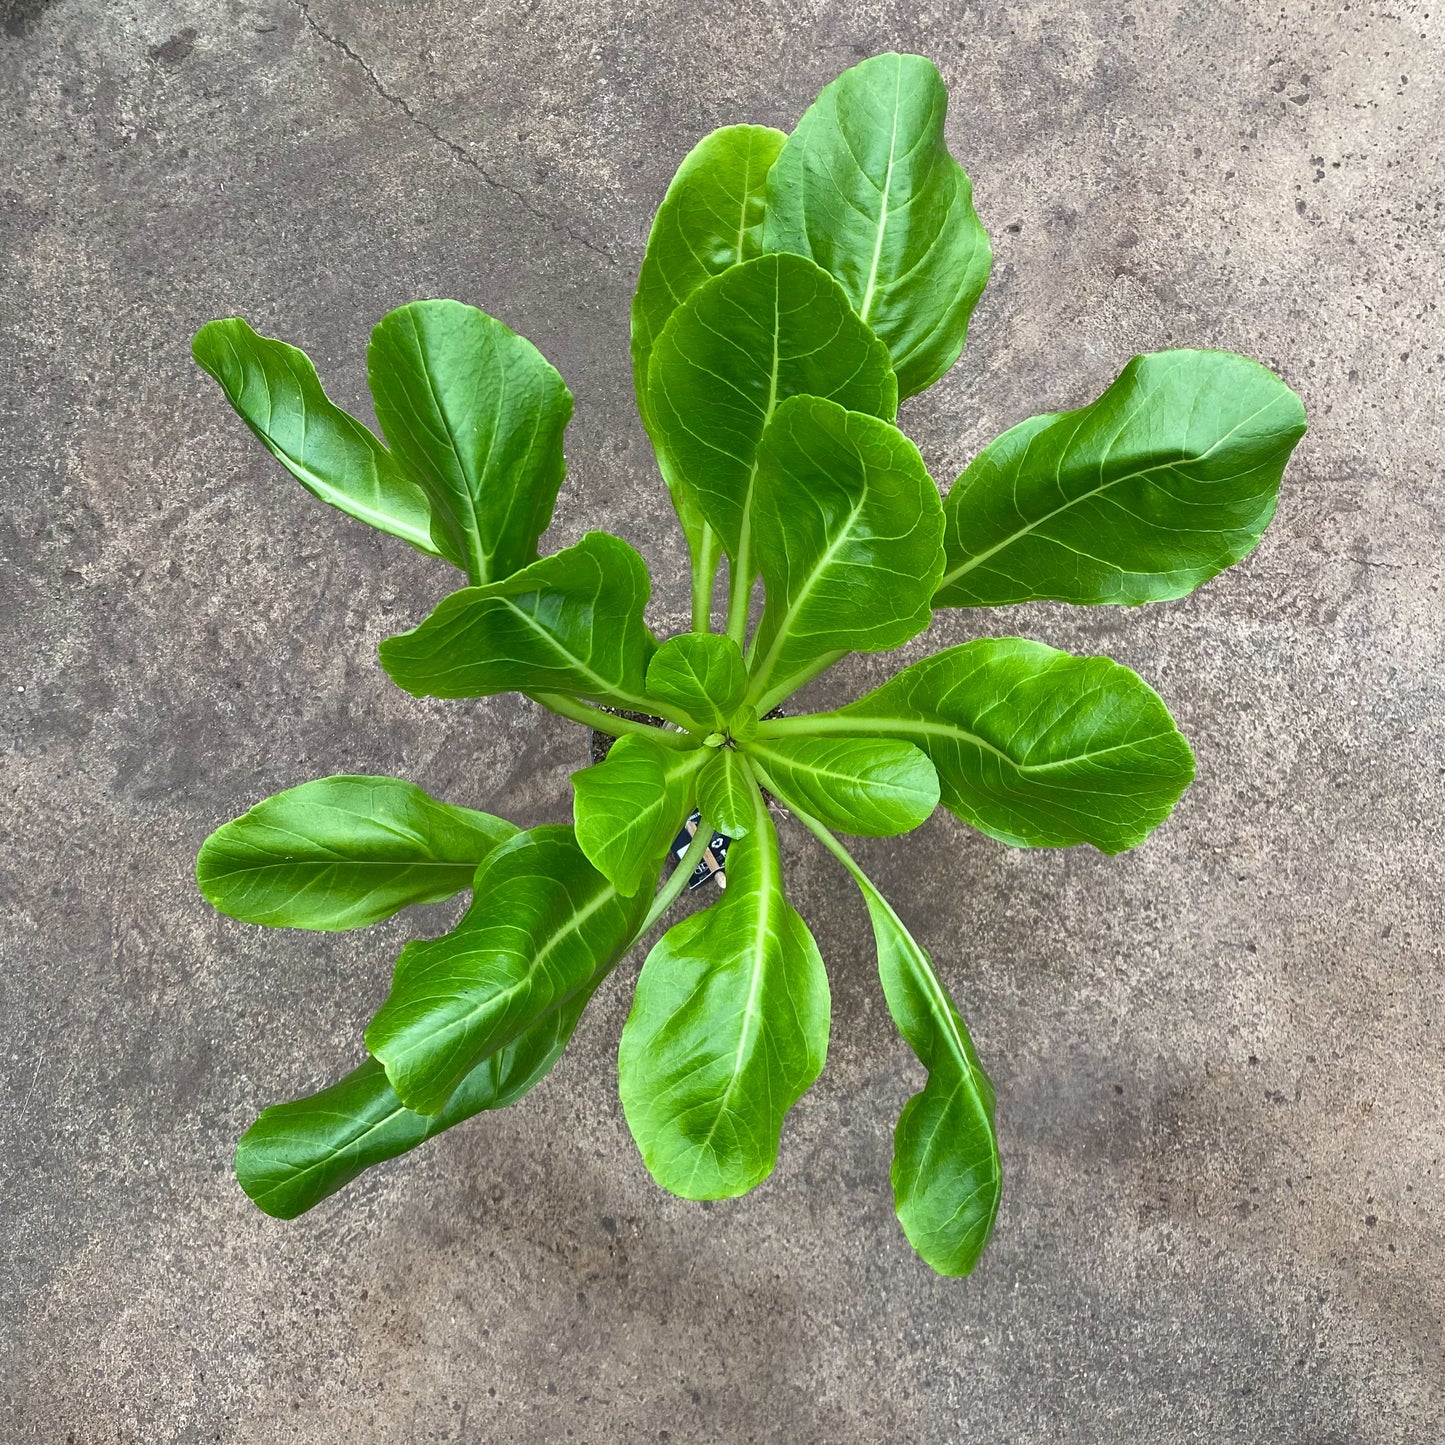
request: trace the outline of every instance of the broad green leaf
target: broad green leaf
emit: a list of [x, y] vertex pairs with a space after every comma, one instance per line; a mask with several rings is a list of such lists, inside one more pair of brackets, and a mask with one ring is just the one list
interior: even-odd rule
[[828, 274], [801, 256], [767, 255], [736, 265], [698, 287], [671, 317], [656, 343], [649, 368], [648, 395], [655, 442], [677, 472], [686, 477], [706, 518], [722, 538], [731, 556], [750, 566], [749, 531], [758, 442], [778, 403], [794, 393], [830, 397], [851, 409], [894, 418], [898, 392], [885, 348], [858, 318], [841, 288]]
[[438, 802], [409, 782], [385, 777], [338, 776], [307, 783], [268, 798], [210, 835], [199, 852], [196, 870], [200, 891], [220, 912], [249, 923], [332, 931], [361, 927], [382, 920], [409, 905], [442, 901], [470, 885], [481, 861], [518, 831], [511, 823], [483, 813]]
[[617, 739], [602, 762], [577, 772], [572, 778], [577, 843], [593, 865], [628, 898], [649, 882], [655, 882], [662, 861], [690, 809], [691, 790], [696, 773], [706, 762], [709, 754], [701, 748], [679, 751], [634, 734]]
[[1073, 412], [1033, 417], [996, 438], [966, 469], [946, 499], [946, 568], [935, 605], [993, 605], [1049, 599], [1079, 604], [1138, 604], [1184, 596], [1253, 549], [1274, 514], [1283, 468], [1307, 426], [1302, 404], [1280, 378], [1249, 359], [1226, 352], [1180, 350], [1135, 357], [1098, 401]]
[[766, 710], [813, 674], [827, 654], [882, 650], [900, 645], [927, 627], [942, 565], [943, 518], [940, 497], [916, 448], [895, 426], [820, 398], [799, 396], [779, 405], [760, 442], [752, 527], [768, 600], [752, 647], [756, 655], [750, 696]]
[[333, 1085], [313, 1095], [265, 1109], [238, 1143], [234, 1164], [241, 1187], [259, 1208], [276, 1218], [293, 1219], [344, 1187], [369, 1166], [394, 1158], [477, 1113], [507, 1106], [521, 1098], [553, 1067], [573, 1033], [591, 994], [583, 994], [523, 1032], [512, 1042], [472, 1070], [439, 1113], [428, 1116], [407, 1109], [392, 1090], [382, 1065], [371, 1058]]
[[864, 895], [875, 935], [882, 987], [899, 1031], [929, 1074], [924, 1089], [907, 1102], [896, 1127], [892, 1175], [896, 1212], [913, 1247], [935, 1270], [947, 1275], [966, 1275], [973, 1269], [992, 1230], [1000, 1198], [1001, 1172], [993, 1119], [995, 1097], [961, 1017], [934, 973], [931, 961], [866, 874], [819, 817], [810, 814], [788, 777], [757, 759], [758, 777], [846, 867]]
[[[726, 126], [697, 142], [674, 175], [653, 223], [631, 307], [631, 354], [638, 409], [649, 434], [653, 434], [647, 397], [647, 368], [658, 337], [679, 305], [712, 276], [762, 253], [763, 208], [767, 193], [767, 173], [787, 136], [766, 126]], [[668, 463], [668, 453], [658, 448], [663, 477], [676, 498], [685, 485]], [[688, 522], [697, 510], [679, 506], [684, 529], [692, 537]]]
[[826, 1054], [831, 1009], [825, 967], [805, 923], [783, 898], [777, 840], [760, 794], [753, 793], [754, 816], [747, 835], [732, 845], [727, 862], [727, 888], [720, 901], [673, 926], [650, 952], [641, 972], [619, 1052], [619, 1087], [628, 1123], [649, 1171], [662, 1187], [687, 1199], [711, 1199], [741, 1195], [766, 1178], [775, 1165], [784, 1116], [820, 1073]]
[[755, 739], [747, 745], [747, 755], [756, 757], [787, 798], [830, 828], [857, 836], [885, 837], [904, 833], [921, 825], [933, 812], [941, 796], [937, 772], [927, 756], [915, 745], [887, 738], [864, 738], [791, 736]]
[[368, 374], [378, 419], [394, 456], [430, 497], [434, 529], [445, 533], [444, 551], [463, 559], [471, 582], [480, 584], [505, 578], [537, 558], [537, 541], [548, 525], [564, 474], [563, 435], [574, 401], [560, 376], [532, 344], [478, 309], [452, 300], [424, 300], [404, 306], [385, 316], [373, 331], [368, 351]]
[[996, 1098], [960, 1015], [935, 974], [929, 955], [918, 945], [886, 899], [818, 816], [811, 816], [779, 774], [764, 764], [759, 768], [762, 779], [850, 872], [863, 894], [875, 934], [881, 983], [892, 1015], [902, 1035], [929, 1074], [925, 1087], [905, 1104], [895, 1131], [895, 1154], [891, 1173], [896, 1212], [913, 1247], [935, 1270], [952, 1277], [971, 1273], [992, 1231], [1001, 1193], [1001, 1169], [993, 1119]]
[[717, 831], [732, 839], [740, 838], [750, 831], [754, 822], [757, 785], [741, 755], [732, 748], [724, 746], [715, 750], [698, 778], [697, 793], [698, 807], [702, 817]]
[[759, 732], [779, 736], [803, 733], [896, 738], [912, 742], [929, 755], [939, 775], [942, 802], [965, 822], [996, 839], [1017, 846], [1067, 846], [1087, 841], [1108, 854], [1134, 847], [1165, 819], [1194, 776], [1193, 754], [1161, 699], [1135, 673], [1105, 657], [1077, 657], [1024, 639], [980, 639], [926, 658], [840, 712], [762, 724]]
[[747, 675], [741, 650], [732, 639], [719, 634], [683, 633], [662, 643], [648, 665], [645, 688], [650, 699], [679, 708], [707, 731], [723, 731], [745, 699]]
[[906, 1102], [895, 1129], [895, 1150], [891, 1173], [896, 1213], [914, 1250], [940, 1274], [965, 1276], [973, 1270], [992, 1232], [1001, 1196], [1001, 1169], [994, 1123], [995, 1092], [981, 1065], [962, 1018], [934, 973], [930, 957], [916, 942], [881, 894], [859, 879], [875, 932], [881, 983], [895, 1024], [929, 1075], [925, 1087]]
[[928, 954], [918, 945], [886, 899], [837, 840], [796, 806], [794, 811], [851, 873], [864, 897], [874, 930], [882, 988], [899, 1031], [927, 1072], [926, 1086], [906, 1103], [895, 1128], [895, 1151], [891, 1174], [897, 1215], [912, 1246], [927, 1263], [944, 1275], [959, 1276], [971, 1273], [992, 1231], [1001, 1195], [1001, 1169], [994, 1123], [995, 1095], [962, 1019], [936, 975]]
[[839, 280], [859, 314], [888, 346], [904, 398], [927, 388], [953, 365], [963, 350], [969, 317], [988, 279], [992, 258], [987, 236], [973, 210], [971, 181], [947, 150], [943, 132], [948, 96], [934, 64], [920, 56], [889, 54], [866, 59], [825, 87], [786, 143], [768, 178], [764, 248], [810, 256]]
[[[647, 398], [648, 368], [655, 342], [678, 305], [708, 278], [761, 253], [761, 234], [767, 173], [785, 139], [783, 132], [764, 127], [738, 124], [712, 132], [696, 145], [677, 170], [654, 220], [632, 305], [632, 362], [639, 412], [651, 436], [653, 432]], [[665, 449], [657, 448], [660, 466], [695, 554], [705, 522]]]
[[446, 597], [420, 626], [380, 643], [381, 665], [398, 685], [415, 696], [474, 697], [509, 691], [556, 691], [648, 712], [644, 689], [646, 669], [656, 645], [642, 617], [651, 588], [644, 561], [629, 544], [607, 533], [589, 532], [576, 545], [538, 561], [498, 583], [461, 589]]
[[679, 304], [707, 280], [737, 264], [761, 255], [767, 174], [787, 137], [780, 130], [752, 125], [733, 125], [716, 130], [698, 142], [680, 165], [657, 212], [649, 238], [632, 305], [632, 357], [637, 397], [645, 420], [647, 372], [653, 346]]
[[[219, 383], [230, 404], [274, 457], [314, 496], [365, 523], [403, 539], [428, 554], [441, 555], [442, 549], [433, 538], [429, 500], [367, 428], [329, 400], [308, 357], [299, 349], [256, 333], [242, 318], [211, 321], [200, 328], [193, 341], [193, 359]], [[461, 565], [460, 554], [447, 559]]]
[[408, 1109], [436, 1115], [477, 1064], [596, 986], [626, 950], [649, 904], [646, 891], [627, 899], [586, 860], [569, 827], [544, 826], [521, 833], [493, 852], [476, 875], [472, 908], [453, 932], [431, 942], [407, 944], [398, 958], [390, 995], [365, 1032], [368, 1051], [384, 1065], [391, 1086]]

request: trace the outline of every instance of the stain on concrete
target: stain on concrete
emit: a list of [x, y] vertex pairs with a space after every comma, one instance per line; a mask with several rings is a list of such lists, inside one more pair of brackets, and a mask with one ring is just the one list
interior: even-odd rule
[[3, 25], [4, 35], [22, 40], [28, 36], [39, 19], [55, 0], [0, 0], [0, 21]]
[[193, 53], [198, 31], [189, 26], [164, 42], [154, 46], [148, 52], [151, 59], [161, 61], [168, 65], [178, 65]]

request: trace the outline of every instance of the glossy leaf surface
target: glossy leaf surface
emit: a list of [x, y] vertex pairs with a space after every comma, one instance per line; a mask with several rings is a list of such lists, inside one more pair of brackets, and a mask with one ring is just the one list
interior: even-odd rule
[[1282, 471], [1307, 426], [1301, 402], [1277, 376], [1248, 358], [1217, 351], [1170, 351], [1134, 358], [1099, 400], [1076, 411], [1033, 417], [996, 438], [966, 469], [946, 499], [947, 563], [936, 605], [993, 605], [1043, 599], [1085, 604], [1137, 604], [1183, 596], [1252, 550], [1275, 512]]
[[740, 838], [750, 831], [755, 821], [754, 798], [758, 789], [741, 755], [734, 749], [725, 746], [715, 749], [699, 777], [697, 790], [698, 806], [702, 815], [714, 829], [731, 839]]
[[886, 837], [915, 829], [931, 815], [940, 800], [939, 778], [929, 758], [915, 745], [887, 738], [862, 738], [789, 736], [771, 739], [757, 738], [747, 746], [749, 754], [757, 757], [785, 795], [829, 828], [857, 836]]
[[720, 634], [684, 633], [663, 641], [647, 667], [646, 695], [659, 702], [677, 707], [708, 731], [722, 731], [742, 704], [747, 690], [747, 676], [742, 653], [735, 641]]
[[[1277, 377], [1239, 355], [1186, 350], [1136, 358], [1092, 405], [1030, 418], [986, 447], [942, 502], [918, 452], [893, 424], [900, 400], [934, 383], [957, 359], [992, 260], [966, 176], [945, 147], [946, 96], [936, 68], [919, 56], [883, 55], [854, 66], [821, 93], [792, 136], [754, 125], [715, 131], [686, 156], [656, 216], [633, 301], [631, 359], [639, 409], [690, 547], [689, 633], [658, 645], [645, 620], [651, 584], [629, 544], [598, 532], [544, 560], [536, 556], [565, 472], [561, 443], [573, 402], [561, 379], [532, 346], [474, 308], [439, 300], [404, 306], [375, 328], [369, 355], [372, 390], [387, 445], [329, 401], [305, 356], [230, 319], [201, 329], [194, 350], [263, 443], [315, 495], [465, 569], [471, 583], [380, 650], [392, 679], [416, 696], [473, 697], [514, 690], [591, 731], [598, 764], [574, 776], [574, 828], [516, 829], [388, 779], [332, 778], [269, 800], [209, 839], [197, 863], [206, 896], [238, 917], [310, 928], [352, 927], [469, 887], [473, 903], [451, 934], [403, 949], [385, 1002], [365, 1034], [371, 1061], [320, 1093], [266, 1110], [236, 1150], [238, 1177], [263, 1210], [288, 1218], [456, 1121], [521, 1096], [555, 1061], [591, 996], [625, 951], [701, 880], [692, 914], [663, 934], [643, 965], [618, 1053], [622, 1106], [647, 1166], [661, 1186], [692, 1199], [735, 1197], [770, 1175], [788, 1112], [824, 1066], [830, 1024], [829, 984], [812, 935], [785, 898], [769, 803], [789, 811], [844, 863], [866, 897], [889, 1012], [928, 1076], [897, 1119], [892, 1174], [895, 1208], [913, 1248], [941, 1274], [969, 1274], [992, 1232], [1001, 1193], [992, 1086], [929, 956], [847, 852], [841, 834], [892, 837], [920, 825], [940, 800], [971, 826], [1011, 845], [1132, 848], [1166, 817], [1193, 777], [1193, 756], [1160, 698], [1126, 667], [1016, 639], [982, 639], [926, 658], [839, 712], [797, 717], [777, 706], [847, 653], [895, 648], [927, 629], [934, 608], [1036, 601], [1133, 604], [1182, 596], [1249, 551], [1273, 515], [1282, 471], [1306, 424], [1299, 401]], [[725, 636], [712, 636], [723, 551], [728, 555]], [[665, 884], [653, 884], [682, 826], [683, 846]]]
[[855, 736], [889, 736], [912, 742], [929, 755], [939, 774], [942, 802], [966, 822], [990, 836], [1017, 846], [1065, 846], [1087, 841], [1108, 854], [1134, 847], [1166, 817], [1195, 774], [1192, 753], [1160, 697], [1130, 670], [1104, 657], [1078, 657], [1023, 639], [981, 639], [925, 658], [855, 703], [831, 715], [789, 720], [785, 728]]
[[764, 766], [760, 771], [765, 783], [845, 866], [862, 891], [874, 930], [881, 985], [899, 1031], [927, 1072], [927, 1083], [905, 1105], [895, 1130], [895, 1151], [891, 1173], [897, 1215], [914, 1249], [939, 1273], [955, 1276], [971, 1273], [991, 1233], [1001, 1195], [1001, 1169], [994, 1123], [995, 1094], [960, 1015], [936, 975], [928, 955], [855, 860], [814, 814], [810, 815], [780, 774]]
[[591, 531], [574, 546], [540, 560], [500, 582], [453, 592], [416, 628], [380, 643], [381, 665], [398, 685], [415, 696], [474, 697], [509, 691], [555, 691], [646, 710], [645, 673], [656, 644], [642, 617], [651, 587], [644, 562], [629, 544], [609, 534]]
[[354, 1180], [364, 1169], [400, 1155], [481, 1111], [500, 1108], [517, 1101], [545, 1076], [563, 1052], [591, 995], [585, 993], [522, 1033], [517, 1039], [472, 1070], [438, 1114], [427, 1116], [408, 1110], [392, 1090], [382, 1065], [371, 1058], [335, 1084], [312, 1095], [265, 1109], [237, 1144], [235, 1167], [242, 1189], [266, 1213], [281, 1219], [295, 1218]]
[[772, 254], [736, 265], [700, 286], [674, 314], [656, 343], [649, 370], [648, 395], [655, 440], [676, 471], [685, 476], [703, 512], [734, 558], [747, 551], [758, 441], [777, 404], [795, 393], [831, 398], [848, 407], [891, 419], [896, 412], [897, 388], [884, 346], [855, 315], [842, 289], [828, 274], [803, 257]]
[[[647, 391], [648, 369], [655, 342], [678, 305], [711, 276], [761, 253], [761, 226], [766, 194], [766, 175], [785, 138], [782, 132], [764, 127], [737, 124], [717, 130], [700, 140], [681, 164], [655, 217], [632, 305], [631, 353], [639, 414], [655, 442]], [[657, 446], [658, 462], [695, 558], [706, 558], [706, 524], [695, 498], [664, 447]]]
[[913, 1249], [937, 1271], [948, 1276], [966, 1276], [975, 1266], [991, 1234], [1001, 1198], [1002, 1170], [994, 1125], [995, 1091], [982, 1067], [963, 1019], [936, 975], [929, 955], [914, 939], [885, 898], [855, 864], [852, 870], [865, 899], [874, 931], [881, 983], [891, 1014], [901, 1034], [929, 1075], [923, 1089], [907, 1101], [896, 1125], [891, 1179], [897, 1215]]
[[330, 931], [362, 927], [388, 917], [407, 905], [438, 902], [469, 886], [480, 863], [518, 830], [500, 818], [438, 802], [409, 782], [391, 778], [340, 776], [311, 782], [270, 797], [210, 835], [199, 852], [196, 871], [200, 891], [220, 912], [249, 923]]
[[614, 741], [604, 761], [575, 773], [572, 778], [577, 843], [593, 865], [627, 897], [656, 880], [660, 864], [690, 809], [693, 781], [709, 755], [702, 749], [680, 751], [631, 734]]
[[374, 328], [368, 350], [368, 374], [378, 419], [394, 456], [430, 497], [434, 529], [445, 533], [441, 550], [462, 560], [473, 584], [502, 579], [536, 559], [538, 539], [547, 528], [565, 471], [563, 436], [574, 402], [560, 375], [531, 343], [480, 310], [448, 299], [415, 302], [390, 313]]
[[964, 347], [968, 320], [989, 276], [991, 253], [987, 237], [973, 209], [971, 181], [947, 150], [943, 132], [948, 96], [934, 64], [920, 56], [888, 54], [862, 61], [824, 88], [788, 140], [769, 176], [765, 249], [809, 255], [840, 281], [857, 311], [888, 346], [904, 398], [927, 388], [954, 364]]
[[[408, 477], [380, 441], [362, 424], [329, 400], [306, 353], [285, 343], [259, 335], [242, 318], [227, 318], [202, 325], [192, 342], [195, 361], [218, 382], [231, 405], [272, 455], [313, 495], [352, 516], [434, 555], [444, 550], [432, 538], [430, 503], [421, 488]], [[448, 558], [462, 566], [459, 555]]]
[[674, 925], [650, 952], [641, 972], [619, 1052], [619, 1083], [627, 1121], [649, 1170], [660, 1186], [689, 1199], [739, 1196], [766, 1178], [775, 1165], [784, 1117], [821, 1071], [827, 1050], [830, 1010], [827, 974], [807, 926], [783, 897], [776, 837], [760, 795], [754, 792], [754, 819], [747, 836], [734, 843], [727, 858], [727, 890], [718, 902]]
[[920, 947], [876, 888], [860, 881], [875, 933], [881, 982], [895, 1024], [929, 1075], [925, 1087], [906, 1102], [895, 1129], [895, 1149], [891, 1175], [897, 1216], [914, 1250], [940, 1274], [966, 1276], [975, 1266], [992, 1232], [1001, 1196], [1001, 1166], [994, 1124], [995, 1095], [959, 1012], [937, 978], [928, 954]]
[[754, 645], [757, 657], [751, 694], [765, 709], [816, 670], [816, 660], [830, 652], [882, 650], [900, 645], [927, 627], [942, 565], [943, 514], [938, 493], [914, 445], [892, 425], [815, 397], [794, 397], [779, 406], [760, 440], [754, 518], [757, 554], [768, 597]]
[[433, 942], [408, 944], [398, 959], [390, 995], [366, 1031], [367, 1048], [384, 1066], [391, 1086], [407, 1107], [426, 1115], [439, 1112], [472, 1069], [534, 1025], [593, 989], [625, 950], [648, 905], [645, 893], [628, 900], [590, 864], [567, 827], [545, 826], [519, 834], [491, 855], [475, 879], [473, 905], [455, 931]]
[[766, 176], [786, 138], [782, 131], [753, 125], [735, 125], [716, 130], [698, 142], [679, 167], [655, 216], [633, 301], [631, 348], [636, 394], [644, 422], [648, 420], [647, 393], [648, 367], [656, 340], [679, 305], [704, 282], [732, 266], [762, 254], [761, 233], [766, 197]]

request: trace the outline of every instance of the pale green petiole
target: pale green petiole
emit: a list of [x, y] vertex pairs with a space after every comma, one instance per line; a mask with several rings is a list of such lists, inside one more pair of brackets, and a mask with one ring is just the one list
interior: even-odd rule
[[729, 559], [729, 602], [726, 633], [742, 648], [746, 644], [753, 580], [746, 558], [739, 560]]
[[712, 603], [722, 551], [722, 540], [711, 527], [704, 524], [697, 552], [692, 557], [692, 631], [707, 634], [711, 629]]
[[629, 949], [645, 936], [680, 895], [711, 841], [713, 830], [707, 819], [700, 819], [696, 832], [688, 849], [669, 878], [657, 895], [652, 905], [629, 945]]
[[[696, 745], [696, 740], [690, 732], [673, 732], [617, 715], [561, 694], [547, 693], [526, 694], [541, 706], [559, 715], [613, 736], [641, 735], [667, 746], [678, 748], [688, 748]], [[649, 701], [648, 707], [655, 706]]]
[[770, 793], [833, 853], [854, 878], [869, 887], [869, 882], [860, 867], [833, 833], [790, 800], [755, 757], [749, 757], [748, 763], [759, 784]]

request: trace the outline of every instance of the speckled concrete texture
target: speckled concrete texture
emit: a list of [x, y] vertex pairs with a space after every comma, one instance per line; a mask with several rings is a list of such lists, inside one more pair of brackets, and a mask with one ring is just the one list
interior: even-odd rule
[[[893, 0], [392, 0], [8, 0], [0, 5], [0, 1026], [0, 1441], [74, 1442], [948, 1442], [1379, 1445], [1445, 1437], [1445, 695], [1442, 176], [1445, 4]], [[941, 616], [927, 646], [1009, 631], [1121, 658], [1160, 687], [1197, 748], [1201, 777], [1173, 819], [1133, 855], [1008, 851], [940, 815], [912, 839], [862, 849], [947, 976], [997, 1084], [1007, 1186], [994, 1244], [972, 1280], [939, 1281], [912, 1257], [890, 1213], [891, 1123], [919, 1078], [878, 997], [862, 907], [831, 862], [794, 831], [783, 837], [792, 890], [832, 968], [836, 1019], [828, 1070], [789, 1123], [777, 1175], [749, 1198], [709, 1208], [665, 1198], [648, 1181], [616, 1102], [615, 1049], [636, 959], [604, 988], [560, 1068], [519, 1107], [459, 1128], [290, 1225], [262, 1217], [233, 1185], [229, 1150], [258, 1109], [350, 1068], [403, 937], [447, 927], [446, 908], [347, 936], [282, 935], [219, 919], [193, 891], [190, 860], [207, 831], [270, 792], [331, 771], [387, 771], [522, 821], [565, 818], [585, 739], [518, 700], [417, 704], [390, 686], [373, 661], [377, 639], [420, 618], [448, 584], [442, 567], [321, 507], [278, 472], [187, 356], [195, 326], [228, 313], [308, 347], [337, 398], [364, 409], [364, 338], [380, 313], [415, 296], [455, 296], [504, 317], [557, 363], [578, 397], [555, 542], [598, 524], [629, 537], [654, 566], [656, 627], [684, 623], [684, 556], [630, 401], [627, 308], [651, 214], [677, 161], [702, 132], [741, 119], [789, 126], [821, 83], [861, 56], [892, 47], [934, 56], [952, 87], [949, 139], [971, 173], [998, 259], [962, 363], [903, 418], [944, 484], [990, 436], [1028, 414], [1092, 398], [1133, 352], [1189, 343], [1235, 348], [1275, 366], [1304, 396], [1312, 423], [1259, 552], [1188, 600], [1136, 612], [1049, 607]], [[879, 680], [882, 664], [854, 662], [816, 687], [823, 700]]]

